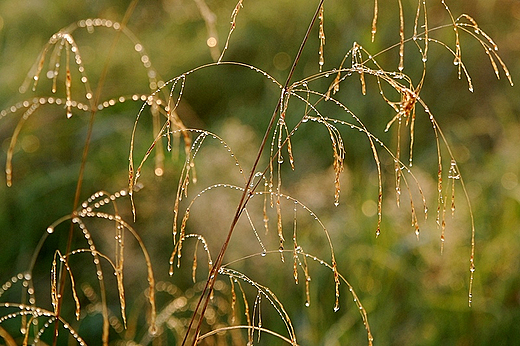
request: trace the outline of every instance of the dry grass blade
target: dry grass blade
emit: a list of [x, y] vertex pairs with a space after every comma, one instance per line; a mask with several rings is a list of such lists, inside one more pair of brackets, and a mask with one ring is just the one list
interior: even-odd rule
[[4, 328], [0, 327], [0, 337], [6, 342], [6, 346], [17, 346], [16, 342], [13, 338]]
[[405, 39], [404, 30], [404, 20], [403, 9], [402, 0], [398, 0], [399, 8], [399, 21], [400, 25], [399, 30], [400, 38], [399, 59], [399, 64], [398, 69], [399, 71], [403, 71], [404, 67], [404, 43]]
[[222, 62], [224, 55], [228, 48], [230, 39], [232, 34], [234, 31], [236, 27], [236, 19], [240, 10], [243, 6], [243, 0], [239, 0], [233, 11], [231, 15], [231, 25], [225, 44], [220, 56], [218, 60], [219, 63]]
[[374, 12], [373, 16], [372, 25], [371, 38], [372, 42], [374, 42], [376, 31], [377, 33], [377, 29], [378, 11], [378, 0], [374, 0]]
[[319, 49], [319, 71], [322, 72], [322, 70], [324, 63], [324, 49], [325, 41], [324, 20], [324, 7], [322, 3], [320, 10], [319, 19], [319, 40], [320, 44]]
[[[290, 318], [288, 314], [285, 310], [281, 302], [274, 293], [267, 287], [261, 285], [240, 272], [223, 266], [220, 271], [220, 274], [229, 276], [234, 279], [240, 280], [252, 286], [258, 290], [258, 294], [254, 306], [252, 314], [253, 315], [251, 328], [255, 326], [255, 315], [258, 315], [257, 327], [262, 328], [261, 315], [259, 304], [263, 296], [268, 301], [282, 319], [289, 335], [290, 345], [297, 345], [295, 331]], [[260, 338], [260, 332], [257, 337]], [[258, 309], [257, 313], [254, 312]]]

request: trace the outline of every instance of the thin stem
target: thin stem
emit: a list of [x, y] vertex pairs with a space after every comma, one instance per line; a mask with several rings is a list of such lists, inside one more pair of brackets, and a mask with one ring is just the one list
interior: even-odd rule
[[[97, 109], [95, 106], [99, 101], [107, 75], [110, 60], [115, 51], [115, 48], [120, 36], [122, 29], [117, 32], [112, 44], [104, 66], [94, 98], [90, 101], [91, 107], [91, 111], [85, 143], [74, 197], [73, 208], [72, 214], [74, 215], [78, 207], [86, 164], [92, 135], [94, 122]], [[59, 297], [56, 309], [56, 321], [54, 328], [53, 345], [56, 346], [59, 326], [59, 320], [62, 304], [62, 300], [66, 275], [63, 275], [63, 268], [68, 265], [69, 256], [72, 245], [74, 224], [71, 221], [68, 237], [67, 245], [65, 253], [64, 264], [60, 270], [59, 278], [60, 282]], [[121, 28], [125, 27], [139, 0], [133, 0], [126, 12], [121, 23]], [[103, 344], [108, 345], [108, 324], [104, 323]]]
[[[196, 307], [187, 329], [182, 345], [187, 345], [188, 340], [190, 335], [193, 335], [189, 344], [193, 346], [196, 344], [202, 322], [216, 278], [222, 264], [223, 258], [231, 238], [233, 232], [240, 217], [252, 195], [257, 185], [250, 187], [251, 182], [254, 176], [256, 168], [263, 152], [271, 131], [276, 121], [278, 113], [282, 105], [282, 101], [289, 86], [292, 77], [297, 66], [306, 43], [310, 35], [311, 30], [315, 23], [319, 15], [324, 0], [320, 0], [319, 4], [311, 21], [294, 60], [282, 90], [282, 94], [274, 110], [266, 130], [257, 154], [244, 190], [233, 219], [228, 234], [224, 243], [209, 274], [209, 277]], [[194, 321], [198, 318], [197, 324], [192, 333]], [[199, 314], [200, 305], [202, 306]]]

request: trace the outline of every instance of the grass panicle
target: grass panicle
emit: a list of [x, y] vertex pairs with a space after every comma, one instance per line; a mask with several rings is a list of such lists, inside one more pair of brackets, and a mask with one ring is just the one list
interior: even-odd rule
[[[450, 23], [431, 28], [425, 0], [419, 0], [414, 12], [412, 37], [406, 37], [407, 8], [405, 2], [398, 0], [398, 42], [376, 53], [356, 42], [343, 55], [336, 67], [327, 67], [334, 59], [325, 49], [334, 44], [331, 34], [325, 47], [326, 20], [323, 0], [319, 1], [283, 83], [271, 73], [247, 62], [224, 60], [233, 50], [232, 34], [239, 28], [237, 20], [244, 3], [239, 0], [231, 14], [231, 26], [221, 50], [215, 11], [202, 0], [194, 1], [206, 25], [207, 43], [213, 61], [195, 67], [164, 81], [159, 75], [142, 43], [127, 26], [137, 1], [132, 2], [121, 22], [100, 18], [81, 19], [51, 35], [19, 90], [33, 95], [0, 111], [0, 119], [19, 117], [9, 141], [5, 169], [7, 186], [16, 188], [13, 161], [22, 128], [44, 108], [57, 106], [65, 111], [66, 117], [90, 115], [72, 212], [51, 223], [42, 233], [26, 272], [12, 276], [0, 289], [0, 298], [18, 287], [22, 293], [21, 301], [1, 300], [0, 337], [8, 344], [35, 344], [53, 334], [49, 343], [60, 344], [67, 333], [79, 345], [87, 344], [80, 332], [84, 320], [101, 315], [101, 342], [104, 346], [114, 342], [148, 344], [263, 344], [265, 339], [299, 346], [299, 324], [283, 299], [284, 293], [270, 289], [270, 279], [248, 271], [248, 264], [268, 263], [283, 267], [291, 281], [303, 291], [303, 304], [310, 309], [321, 303], [312, 301], [315, 279], [323, 269], [333, 277], [325, 294], [332, 300], [331, 311], [339, 311], [345, 290], [354, 304], [370, 346], [376, 333], [369, 324], [367, 309], [345, 275], [346, 268], [336, 248], [337, 237], [306, 201], [286, 188], [305, 161], [298, 146], [298, 135], [308, 128], [324, 128], [332, 184], [314, 187], [321, 192], [330, 185], [331, 206], [351, 203], [343, 197], [352, 135], [360, 132], [369, 150], [378, 185], [373, 192], [377, 217], [374, 227], [376, 238], [382, 234], [384, 203], [389, 181], [385, 178], [390, 161], [396, 204], [409, 200], [411, 231], [419, 240], [421, 225], [428, 217], [427, 195], [413, 166], [417, 127], [430, 126], [436, 154], [432, 162], [436, 167], [436, 223], [440, 232], [441, 254], [448, 240], [446, 220], [459, 202], [455, 192], [461, 188], [470, 218], [470, 271], [468, 294], [471, 307], [475, 266], [475, 225], [469, 195], [452, 148], [422, 93], [428, 82], [428, 58], [433, 46], [440, 46], [452, 56], [458, 79], [465, 78], [470, 92], [475, 89], [462, 55], [461, 34], [470, 36], [482, 47], [498, 80], [504, 74], [512, 86], [514, 82], [493, 41], [467, 13], [456, 17], [442, 0]], [[198, 77], [225, 69], [253, 74], [278, 94], [273, 112], [261, 121], [265, 129], [255, 151], [244, 153], [213, 130], [186, 126], [184, 119], [184, 101]], [[96, 114], [132, 102], [140, 104], [130, 132], [128, 155], [128, 186], [114, 193], [100, 190], [79, 204]], [[156, 267], [145, 239], [145, 230], [139, 229], [141, 196], [148, 194], [142, 181], [150, 181], [150, 176], [178, 182], [168, 199], [160, 198], [153, 203], [166, 203], [171, 211], [171, 232], [157, 225], [157, 231], [170, 239], [169, 280], [156, 281]], [[144, 67], [150, 93], [138, 93], [102, 99], [104, 82], [120, 34], [131, 43], [137, 63]], [[81, 43], [75, 37], [81, 29], [90, 35], [114, 31], [116, 35], [98, 82], [93, 84], [83, 60]], [[40, 283], [34, 281], [42, 257], [54, 238], [68, 239], [66, 247], [54, 248], [50, 272], [50, 305], [40, 302]], [[369, 97], [390, 107], [388, 114], [375, 114], [379, 128], [372, 128], [374, 120], [359, 110], [342, 91], [360, 87], [361, 97]], [[318, 72], [297, 79], [313, 30], [318, 30]], [[125, 282], [131, 267], [143, 268], [140, 276], [145, 287], [137, 298], [130, 295]], [[371, 41], [378, 41], [380, 4], [374, 0]], [[95, 283], [79, 282], [80, 262], [93, 268]], [[442, 30], [454, 32], [454, 46], [436, 37]], [[212, 175], [212, 164], [218, 165], [221, 159], [230, 173]], [[40, 90], [44, 74], [50, 80], [52, 97]], [[408, 73], [412, 55], [419, 54], [417, 73]], [[140, 137], [150, 116], [152, 139]], [[13, 320], [21, 321], [18, 333], [3, 327]], [[389, 67], [387, 56], [396, 54], [398, 67]], [[172, 179], [170, 164], [179, 166], [178, 176]], [[234, 241], [247, 238], [247, 247]], [[227, 229], [221, 229], [220, 220], [228, 222]], [[132, 249], [131, 243], [137, 244], [139, 256]], [[153, 156], [151, 175], [147, 166]], [[182, 269], [190, 262], [189, 273]], [[314, 244], [326, 244], [314, 250]], [[232, 209], [222, 208], [231, 203]]]

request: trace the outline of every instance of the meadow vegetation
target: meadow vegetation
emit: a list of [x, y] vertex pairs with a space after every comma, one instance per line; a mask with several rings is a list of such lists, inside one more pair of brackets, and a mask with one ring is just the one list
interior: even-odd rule
[[[517, 106], [510, 101], [516, 65], [507, 66], [519, 29], [520, 7], [513, 2], [493, 1], [464, 8], [462, 2], [432, 1], [316, 2], [167, 0], [147, 2], [133, 1], [124, 6], [118, 3], [22, 2], [8, 1], [0, 5], [1, 62], [0, 130], [5, 176], [0, 192], [0, 232], [2, 239], [0, 306], [0, 337], [4, 344], [205, 345], [483, 344], [507, 340], [519, 332], [520, 283], [517, 276], [519, 178]], [[488, 17], [506, 6], [511, 10], [504, 22]], [[484, 25], [474, 12], [486, 13]]]

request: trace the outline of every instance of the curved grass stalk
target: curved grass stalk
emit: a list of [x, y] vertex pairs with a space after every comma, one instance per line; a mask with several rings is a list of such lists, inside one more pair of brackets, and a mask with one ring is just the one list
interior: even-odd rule
[[[67, 216], [59, 220], [63, 222], [71, 219], [71, 225], [77, 224], [82, 231], [92, 253], [93, 257], [93, 262], [96, 268], [96, 274], [100, 288], [103, 309], [102, 313], [103, 319], [103, 342], [108, 340], [109, 327], [107, 301], [106, 300], [106, 290], [103, 273], [98, 256], [98, 252], [90, 234], [87, 228], [80, 218], [75, 216]], [[60, 310], [62, 303], [65, 279], [61, 268], [59, 273], [54, 272], [51, 276], [51, 295], [53, 298], [53, 304], [56, 316], [59, 316]], [[65, 254], [64, 258], [60, 260], [65, 268], [69, 267], [68, 263], [69, 257], [73, 252], [71, 251]], [[47, 234], [52, 234], [59, 223], [55, 223], [47, 228]], [[76, 300], [76, 316], [79, 317], [79, 302]], [[58, 334], [55, 328], [55, 340]]]
[[[52, 304], [54, 308], [56, 314], [56, 309], [58, 305], [58, 301], [62, 298], [58, 295], [57, 278], [58, 269], [57, 267], [56, 258], [59, 257], [59, 261], [67, 272], [71, 283], [71, 289], [73, 298], [75, 305], [75, 311], [76, 319], [79, 320], [80, 314], [80, 305], [75, 286], [75, 281], [70, 267], [66, 261], [65, 262], [65, 257], [61, 254], [59, 250], [56, 250], [54, 256], [51, 269], [51, 296]], [[59, 272], [64, 273], [60, 265]]]
[[[312, 119], [313, 118], [308, 115], [311, 110], [316, 113], [319, 119], [324, 121], [317, 120], [326, 126], [329, 132], [332, 144], [333, 144], [335, 176], [335, 205], [339, 205], [339, 194], [340, 190], [339, 181], [339, 175], [343, 169], [344, 149], [342, 140], [338, 142], [338, 140], [333, 136], [337, 136], [341, 140], [341, 136], [338, 130], [332, 125], [326, 121], [326, 117], [323, 117], [316, 107], [318, 103], [324, 100], [331, 100], [336, 103], [355, 119], [361, 126], [360, 131], [370, 134], [370, 133], [358, 117], [346, 107], [337, 101], [330, 97], [329, 93], [325, 94], [307, 89], [301, 90], [296, 89], [292, 95], [294, 95], [306, 104], [306, 112], [288, 136], [288, 137], [292, 136], [297, 129], [302, 123]], [[376, 232], [375, 231], [376, 237], [380, 235], [382, 218], [382, 177], [379, 156], [370, 136], [368, 136], [373, 156], [376, 163], [378, 174], [378, 184], [379, 188], [378, 199], [378, 222]], [[306, 99], [297, 94], [297, 90], [303, 92], [308, 95], [313, 94], [320, 96], [319, 100], [312, 104]], [[336, 149], [335, 143], [339, 143], [341, 145]], [[342, 154], [338, 155], [338, 148]], [[332, 133], [330, 129], [334, 129]]]
[[[180, 201], [185, 197], [187, 197], [187, 191], [189, 183], [189, 172], [194, 166], [194, 160], [205, 139], [209, 137], [219, 141], [222, 146], [229, 152], [239, 170], [239, 173], [246, 179], [242, 168], [238, 160], [229, 146], [222, 138], [215, 134], [205, 130], [189, 129], [183, 130], [188, 133], [192, 132], [198, 134], [197, 138], [192, 144], [186, 158], [185, 163], [181, 172], [175, 200], [173, 226], [172, 237], [173, 239], [174, 249], [170, 257], [170, 275], [173, 275], [174, 257], [177, 255], [178, 260], [180, 260], [182, 245], [182, 243], [185, 237], [185, 228], [189, 215], [190, 206], [193, 204], [194, 200], [190, 203], [182, 220], [180, 229], [178, 232], [177, 220]], [[179, 239], [177, 239], [177, 233], [179, 233]], [[204, 191], [199, 193], [200, 196]], [[179, 262], [176, 266], [180, 266]]]
[[[94, 194], [86, 201], [82, 203], [81, 209], [72, 215], [67, 215], [57, 220], [47, 228], [47, 232], [42, 237], [33, 255], [29, 272], [32, 273], [38, 255], [48, 236], [54, 233], [56, 227], [67, 220], [71, 220], [73, 224], [77, 224], [81, 230], [89, 246], [89, 249], [77, 249], [70, 252], [63, 256], [60, 255], [60, 261], [65, 267], [69, 274], [72, 283], [74, 282], [67, 260], [69, 256], [74, 254], [88, 251], [92, 254], [94, 263], [100, 288], [102, 304], [103, 328], [103, 333], [108, 337], [109, 320], [106, 296], [106, 290], [102, 271], [98, 257], [102, 257], [108, 260], [111, 265], [114, 269], [117, 281], [122, 316], [124, 325], [126, 325], [126, 304], [124, 296], [123, 275], [123, 249], [124, 245], [123, 230], [127, 229], [137, 241], [143, 253], [147, 267], [148, 273], [147, 277], [149, 285], [150, 321], [150, 333], [154, 334], [156, 330], [155, 323], [155, 281], [150, 257], [140, 237], [136, 231], [118, 215], [117, 208], [116, 199], [127, 195], [126, 190], [122, 190], [114, 194], [101, 191]], [[98, 218], [116, 222], [116, 257], [114, 262], [96, 249], [95, 245], [90, 232], [81, 219], [84, 218]], [[57, 283], [59, 277], [54, 269], [52, 276], [52, 296], [57, 299], [52, 300], [56, 310], [61, 303], [63, 282]], [[97, 211], [96, 210], [111, 202], [116, 212], [114, 215]], [[73, 294], [76, 305], [76, 317], [79, 318], [79, 302], [73, 288]]]
[[12, 164], [12, 160], [14, 152], [15, 145], [21, 130], [26, 121], [29, 117], [31, 115], [38, 109], [39, 105], [38, 103], [33, 103], [24, 113], [18, 123], [13, 133], [7, 153], [6, 162], [6, 166], [5, 170], [6, 174], [6, 183], [8, 187], [12, 187], [12, 171], [13, 173]]
[[[136, 117], [131, 135], [129, 154], [129, 191], [132, 191], [140, 176], [142, 167], [157, 144], [164, 135], [168, 140], [168, 149], [171, 151], [170, 136], [176, 133], [182, 134], [185, 142], [185, 151], [186, 157], [189, 157], [192, 149], [192, 140], [188, 134], [190, 129], [186, 128], [176, 114], [176, 110], [182, 97], [185, 83], [187, 76], [203, 69], [220, 65], [232, 65], [241, 67], [245, 67], [263, 75], [281, 88], [281, 84], [266, 72], [251, 65], [237, 62], [225, 62], [221, 62], [211, 63], [199, 66], [184, 73], [177, 77], [171, 79], [166, 82], [149, 96], [143, 104]], [[167, 106], [161, 111], [165, 115], [167, 119], [160, 130], [156, 132], [155, 139], [146, 152], [137, 168], [135, 168], [134, 161], [135, 135], [139, 121], [146, 107], [152, 105], [159, 92], [171, 85]], [[179, 185], [179, 189], [186, 188], [185, 184], [189, 182], [189, 172], [194, 169], [194, 165], [190, 165], [181, 175], [188, 179], [185, 183]], [[180, 80], [182, 81], [178, 95], [174, 102], [172, 102], [175, 89]], [[136, 212], [132, 194], [131, 193], [132, 208], [134, 216]], [[172, 129], [172, 123], [180, 131]], [[163, 102], [157, 102], [157, 106], [162, 106]], [[176, 217], [174, 217], [174, 225], [176, 225]], [[177, 205], [174, 210], [178, 209]], [[184, 189], [184, 193], [188, 192]], [[178, 196], [180, 189], [177, 193]]]
[[[290, 135], [294, 134], [296, 130], [301, 123], [310, 120], [326, 124], [327, 128], [332, 125], [328, 122], [343, 124], [366, 134], [370, 142], [370, 144], [378, 170], [379, 184], [378, 210], [379, 218], [378, 225], [380, 225], [381, 215], [381, 206], [382, 190], [380, 161], [374, 143], [377, 142], [390, 154], [396, 164], [400, 165], [399, 170], [405, 169], [405, 170], [412, 175], [420, 192], [423, 201], [425, 216], [427, 216], [427, 210], [425, 197], [417, 180], [411, 172], [388, 147], [376, 137], [370, 133], [359, 118], [343, 104], [328, 95], [313, 91], [312, 91], [307, 88], [303, 90], [295, 89], [293, 95], [305, 102], [307, 110], [304, 116], [294, 128]], [[325, 117], [317, 110], [316, 105], [320, 102], [329, 99], [353, 117], [358, 122], [359, 126], [339, 119], [333, 119]], [[320, 99], [313, 104], [309, 103], [308, 98], [306, 99], [297, 94], [298, 91], [304, 92], [308, 94], [314, 94], [320, 96]], [[317, 117], [308, 116], [310, 110], [314, 111], [317, 115]], [[346, 74], [343, 78], [346, 78], [350, 74]]]
[[[66, 98], [52, 97], [36, 97], [22, 101], [10, 107], [0, 111], [0, 119], [23, 109], [25, 109], [12, 134], [6, 158], [6, 166], [5, 170], [6, 176], [6, 183], [9, 188], [13, 183], [13, 166], [12, 162], [17, 141], [22, 129], [29, 117], [35, 113], [41, 107], [45, 105], [54, 105], [62, 107], [69, 107], [80, 111], [87, 112], [100, 111], [124, 102], [131, 101], [146, 101], [150, 96], [139, 94], [133, 94], [109, 99], [99, 103], [92, 108], [88, 103], [79, 102], [73, 99], [67, 100]], [[154, 104], [163, 105], [160, 99], [154, 100]]]
[[[338, 283], [339, 278], [336, 266], [336, 261], [333, 248], [332, 240], [327, 229], [315, 213], [295, 198], [283, 194], [279, 195], [274, 192], [256, 191], [252, 196], [269, 194], [281, 199], [288, 200], [294, 203], [295, 207], [298, 206], [304, 210], [318, 222], [324, 233], [331, 251], [331, 265], [334, 270], [335, 276], [335, 292], [336, 300], [334, 308], [334, 312], [339, 309], [339, 281]], [[243, 188], [229, 184], [215, 184], [204, 189], [195, 196], [190, 202], [186, 209], [183, 219], [181, 234], [184, 234], [184, 232], [189, 215], [189, 211], [198, 198], [203, 196], [204, 194], [217, 188], [228, 188], [240, 191], [244, 190]], [[183, 240], [191, 235], [185, 235], [180, 237], [177, 243], [173, 254], [177, 256], [177, 266], [180, 266], [181, 251]], [[304, 268], [306, 280], [306, 296], [309, 297], [309, 287], [308, 285], [310, 277], [306, 265], [298, 264]], [[298, 253], [302, 251], [300, 246], [297, 244], [296, 233], [293, 235], [294, 245], [294, 252]], [[264, 249], [262, 252], [263, 255], [276, 252], [279, 253], [286, 250], [268, 251]], [[309, 304], [308, 297], [305, 305]], [[200, 235], [192, 235], [193, 236], [200, 237]], [[224, 266], [230, 265], [230, 263], [223, 265]], [[250, 258], [247, 256], [242, 259]], [[295, 228], [293, 232], [297, 232]]]
[[198, 340], [201, 341], [211, 336], [219, 333], [231, 331], [236, 330], [246, 329], [251, 333], [255, 331], [261, 332], [272, 335], [288, 344], [296, 346], [300, 344], [284, 336], [269, 329], [257, 326], [247, 325], [236, 325], [234, 326], [221, 327], [210, 331], [199, 336]]
[[[286, 327], [286, 329], [289, 335], [290, 345], [297, 345], [295, 331], [290, 318], [288, 314], [284, 308], [281, 302], [274, 293], [269, 288], [258, 283], [248, 277], [244, 274], [235, 270], [227, 268], [226, 266], [222, 266], [219, 274], [228, 276], [231, 278], [240, 280], [252, 286], [258, 291], [259, 297], [262, 296], [266, 298], [274, 309], [275, 309], [281, 318]], [[260, 318], [258, 327], [262, 329], [261, 320]], [[197, 337], [198, 341], [201, 340]], [[250, 326], [253, 327], [254, 325]], [[253, 313], [254, 316], [254, 310]]]
[[5, 341], [7, 346], [17, 346], [16, 342], [14, 339], [4, 328], [0, 327], [0, 337]]
[[[149, 287], [150, 321], [150, 333], [155, 334], [157, 330], [156, 325], [155, 281], [153, 272], [153, 268], [149, 254], [141, 238], [134, 228], [122, 219], [117, 213], [117, 206], [115, 206], [116, 213], [114, 215], [102, 212], [94, 212], [92, 208], [88, 206], [88, 202], [82, 205], [83, 209], [77, 214], [81, 217], [86, 217], [104, 219], [116, 222], [116, 264], [115, 271], [118, 282], [118, 288], [124, 324], [126, 324], [125, 310], [124, 287], [122, 282], [123, 276], [123, 254], [122, 250], [124, 245], [122, 236], [124, 229], [129, 231], [138, 243], [144, 256], [147, 269], [147, 279]], [[94, 203], [94, 209], [101, 207], [109, 201], [114, 202], [116, 198], [127, 195], [126, 190], [122, 190], [118, 193], [112, 195], [102, 192], [93, 195], [94, 198], [89, 199], [89, 203], [104, 195], [110, 196], [104, 199], [102, 204], [98, 203]]]
[[[346, 279], [342, 274], [338, 272], [337, 276], [340, 280], [344, 282], [348, 288], [354, 302], [358, 308], [365, 328], [367, 332], [367, 336], [368, 344], [371, 345], [373, 344], [373, 337], [368, 320], [368, 315], [353, 287]], [[303, 256], [304, 260], [308, 258], [326, 267], [332, 271], [338, 271], [332, 263], [330, 263], [304, 251], [300, 247], [296, 249], [297, 254]], [[251, 254], [224, 264], [223, 264], [222, 268], [226, 268], [231, 265], [254, 257], [260, 256], [264, 257], [264, 253], [257, 253], [255, 254]], [[272, 250], [267, 252], [267, 254], [276, 254], [279, 252], [276, 250]], [[288, 252], [293, 250], [283, 250]], [[249, 323], [248, 326], [253, 327]]]
[[[117, 36], [120, 33], [127, 37], [134, 46], [134, 50], [140, 55], [140, 62], [147, 71], [150, 89], [153, 91], [164, 84], [150, 62], [149, 56], [143, 45], [135, 35], [125, 24], [125, 18], [120, 22], [102, 18], [90, 18], [80, 20], [68, 26], [61, 29], [56, 33], [52, 35], [40, 53], [35, 63], [29, 72], [25, 80], [20, 88], [20, 92], [23, 93], [27, 91], [31, 82], [33, 85], [31, 90], [35, 91], [41, 76], [48, 52], [54, 47], [49, 58], [49, 69], [46, 76], [53, 80], [52, 88], [52, 92], [55, 93], [57, 89], [57, 79], [61, 65], [60, 63], [61, 53], [64, 46], [67, 54], [73, 53], [75, 62], [78, 67], [78, 71], [81, 75], [81, 81], [85, 88], [85, 97], [88, 101], [93, 99], [93, 95], [89, 80], [85, 70], [79, 48], [76, 43], [72, 35], [77, 29], [86, 29], [88, 33], [92, 34], [95, 28], [103, 28], [115, 30]], [[66, 91], [69, 95], [71, 88], [70, 79], [66, 79]], [[70, 63], [70, 56], [66, 56], [66, 63]], [[65, 73], [70, 75], [70, 68], [67, 67]], [[132, 10], [135, 5], [133, 3], [128, 10]]]
[[[86, 345], [85, 341], [78, 334], [63, 318], [56, 316], [54, 312], [43, 308], [32, 305], [13, 303], [2, 303], [0, 307], [7, 308], [16, 308], [18, 311], [0, 317], [0, 324], [8, 320], [25, 316], [30, 316], [31, 320], [41, 317], [47, 317], [48, 319], [44, 326], [39, 330], [34, 339], [33, 343], [37, 344], [39, 341], [44, 331], [53, 323], [61, 323], [64, 329], [68, 330], [69, 334], [77, 341], [79, 345], [84, 346]], [[28, 345], [28, 333], [24, 337], [23, 345]]]
[[[470, 256], [469, 260], [470, 264], [469, 268], [470, 274], [468, 294], [468, 304], [471, 308], [473, 297], [473, 290], [474, 273], [476, 269], [475, 262], [475, 225], [473, 212], [471, 207], [471, 203], [467, 189], [462, 176], [459, 172], [457, 178], [452, 177], [452, 185], [455, 179], [460, 181], [464, 194], [466, 202], [468, 206], [470, 219], [471, 223], [471, 245]], [[451, 162], [455, 162], [455, 168], [456, 166], [456, 162], [450, 146], [448, 144], [443, 132], [437, 125], [436, 128], [440, 137], [445, 145], [447, 151], [451, 159]], [[452, 190], [452, 210], [454, 210], [454, 190]], [[441, 238], [441, 247], [444, 242], [443, 238]], [[435, 119], [432, 116], [432, 122], [436, 123]], [[456, 168], [457, 173], [459, 168]], [[444, 225], [444, 219], [442, 223]], [[442, 237], [445, 234], [441, 234]]]

